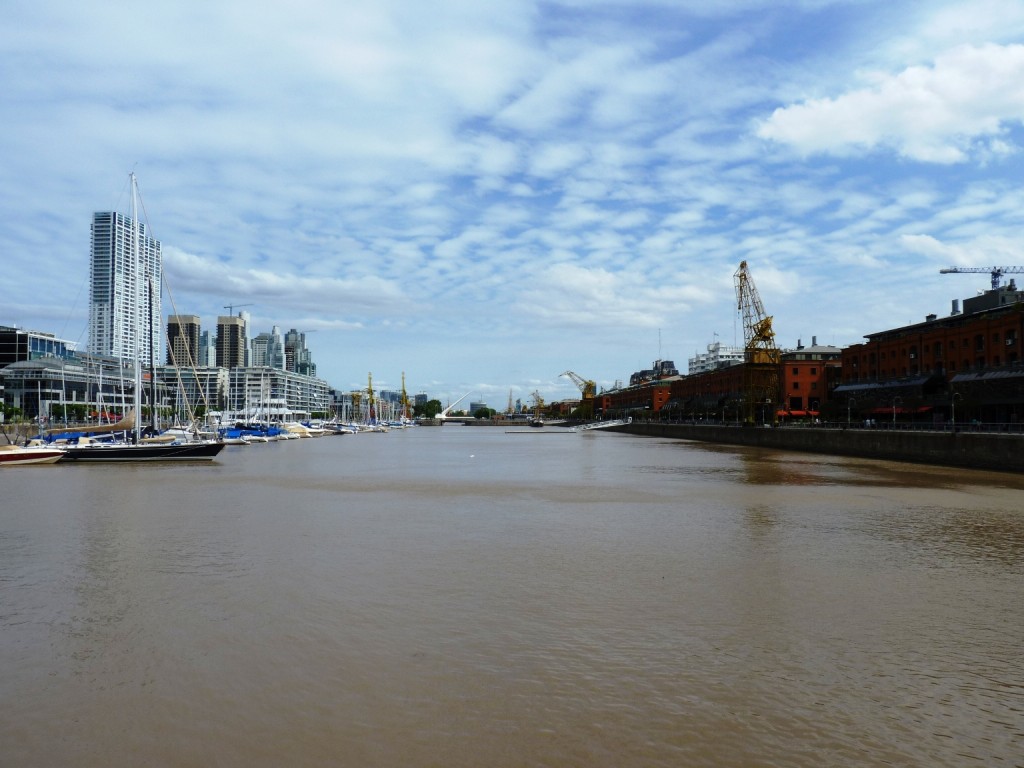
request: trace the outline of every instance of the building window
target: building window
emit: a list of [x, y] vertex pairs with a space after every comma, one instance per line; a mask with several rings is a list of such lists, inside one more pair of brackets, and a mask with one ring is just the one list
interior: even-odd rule
[[816, 367], [812, 367], [810, 370], [810, 374], [813, 376], [817, 375], [817, 369]]
[[795, 390], [799, 390], [800, 388], [800, 382], [795, 380], [792, 384], [792, 389]]

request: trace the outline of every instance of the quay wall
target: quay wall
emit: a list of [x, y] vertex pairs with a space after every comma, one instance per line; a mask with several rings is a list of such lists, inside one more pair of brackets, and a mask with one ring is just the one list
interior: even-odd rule
[[770, 428], [634, 422], [611, 430], [648, 436], [846, 456], [968, 468], [1016, 472], [1024, 472], [1024, 435], [959, 432], [945, 432], [797, 427]]

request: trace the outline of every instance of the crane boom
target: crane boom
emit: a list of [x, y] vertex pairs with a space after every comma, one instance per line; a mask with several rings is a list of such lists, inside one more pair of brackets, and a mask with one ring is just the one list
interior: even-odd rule
[[1024, 267], [1018, 266], [996, 266], [994, 267], [954, 267], [944, 268], [939, 270], [940, 274], [961, 273], [989, 273], [991, 277], [991, 286], [994, 291], [1000, 287], [1002, 275], [1007, 274], [1017, 274], [1024, 273]]
[[570, 378], [577, 386], [580, 390], [581, 394], [581, 401], [580, 406], [576, 414], [578, 418], [587, 419], [593, 418], [594, 410], [594, 402], [596, 394], [596, 383], [594, 380], [586, 379], [571, 370], [567, 370], [560, 375]]
[[779, 368], [781, 360], [780, 350], [776, 347], [771, 315], [767, 315], [749, 272], [746, 261], [742, 261], [734, 277], [738, 309], [743, 319], [745, 342], [745, 360], [743, 382], [746, 424], [753, 424], [757, 404], [773, 405], [779, 397]]
[[580, 389], [583, 399], [592, 399], [596, 393], [596, 381], [585, 379], [571, 370], [567, 370], [560, 375], [570, 378], [576, 385]]

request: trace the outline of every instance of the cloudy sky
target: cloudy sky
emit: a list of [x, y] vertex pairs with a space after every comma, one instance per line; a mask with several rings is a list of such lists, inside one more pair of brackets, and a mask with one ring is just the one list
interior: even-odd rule
[[570, 369], [606, 388], [662, 357], [679, 365], [714, 341], [743, 344], [732, 275], [745, 259], [783, 348], [812, 340], [844, 347], [873, 332], [917, 321], [989, 286], [988, 274], [939, 275], [941, 266], [1024, 265], [1024, 1], [896, 2], [889, 0], [373, 0], [293, 0], [289, 3], [154, 0], [144, 3], [7, 0], [0, 37], [0, 323], [47, 331], [87, 346], [89, 221], [94, 210], [128, 210], [127, 173], [137, 173], [149, 228], [165, 247], [165, 310], [200, 315], [208, 328], [229, 304], [252, 312], [253, 331], [304, 329], [321, 376], [340, 389], [401, 385], [445, 399], [471, 392], [497, 409], [538, 389], [549, 401], [579, 393], [562, 372]]

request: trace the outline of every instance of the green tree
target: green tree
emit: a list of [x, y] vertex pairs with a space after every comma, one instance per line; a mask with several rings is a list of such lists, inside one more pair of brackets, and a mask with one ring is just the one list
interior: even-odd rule
[[414, 408], [414, 416], [418, 417], [433, 418], [444, 409], [439, 400], [433, 399], [421, 405], [416, 405]]

